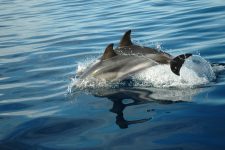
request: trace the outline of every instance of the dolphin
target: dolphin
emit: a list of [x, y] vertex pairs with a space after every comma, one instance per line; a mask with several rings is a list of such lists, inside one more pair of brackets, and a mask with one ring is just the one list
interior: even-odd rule
[[184, 54], [174, 57], [167, 53], [157, 49], [147, 47], [143, 47], [135, 44], [131, 41], [131, 30], [128, 30], [123, 36], [119, 43], [119, 47], [113, 49], [113, 44], [109, 44], [106, 48], [102, 56], [99, 61], [93, 64], [84, 71], [79, 77], [81, 79], [85, 79], [90, 77], [103, 80], [115, 82], [113, 81], [122, 81], [130, 78], [134, 74], [151, 67], [156, 65], [165, 64], [170, 65], [171, 71], [175, 74], [179, 76], [180, 74], [180, 69], [185, 60], [193, 54]]

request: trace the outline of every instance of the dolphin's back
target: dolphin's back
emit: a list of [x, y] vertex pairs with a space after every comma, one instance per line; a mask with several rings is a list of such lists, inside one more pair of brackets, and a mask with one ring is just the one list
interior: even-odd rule
[[169, 58], [171, 58], [173, 57], [169, 54], [160, 50], [148, 47], [144, 47], [137, 45], [131, 45], [129, 46], [119, 47], [114, 50], [118, 55], [139, 55], [154, 54], [158, 54], [159, 56], [163, 56], [162, 55]]
[[[144, 56], [148, 54], [153, 54], [158, 55], [157, 58], [158, 56], [157, 60], [160, 62], [166, 62], [167, 62], [172, 59], [172, 56], [169, 54], [157, 49], [148, 47], [141, 46], [134, 44], [133, 43], [131, 40], [131, 30], [128, 30], [123, 36], [120, 42], [119, 47], [114, 50], [118, 55], [144, 55]], [[160, 60], [160, 57], [162, 57], [162, 60]], [[164, 59], [168, 59], [165, 61], [164, 60]]]

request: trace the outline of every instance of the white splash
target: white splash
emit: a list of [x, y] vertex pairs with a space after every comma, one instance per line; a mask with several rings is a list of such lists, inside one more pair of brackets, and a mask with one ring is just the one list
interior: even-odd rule
[[[183, 65], [180, 71], [180, 76], [175, 75], [171, 70], [169, 65], [159, 65], [152, 67], [133, 75], [132, 78], [133, 79], [135, 84], [134, 86], [145, 87], [160, 87], [158, 88], [176, 87], [181, 88], [194, 87], [207, 84], [214, 80], [216, 77], [214, 72], [218, 70], [220, 70], [220, 71], [225, 69], [224, 67], [222, 68], [218, 66], [214, 68], [212, 68], [210, 64], [205, 59], [198, 55], [193, 55], [193, 56], [187, 59]], [[115, 83], [111, 84], [110, 82], [106, 82], [105, 80], [98, 80], [94, 78], [90, 78], [83, 80], [79, 80], [79, 77], [74, 77], [76, 78], [73, 78], [68, 88], [68, 91], [71, 92], [72, 88], [75, 87], [81, 89], [90, 88], [94, 88], [111, 87], [115, 85], [120, 83]], [[80, 74], [83, 72], [94, 63], [97, 62], [95, 58], [90, 58], [81, 63], [78, 63], [76, 74]]]
[[225, 69], [225, 65], [223, 64], [224, 65], [220, 64], [214, 64], [213, 67], [212, 67], [214, 72], [217, 73], [223, 72]]
[[97, 80], [96, 78], [92, 77], [87, 78], [84, 80], [80, 80], [79, 77], [83, 72], [94, 64], [100, 61], [98, 59], [94, 57], [88, 57], [82, 61], [77, 63], [76, 72], [75, 70], [75, 75], [71, 80], [70, 84], [68, 86], [68, 90], [67, 88], [68, 93], [71, 93], [74, 88], [78, 89], [83, 90], [87, 88], [106, 87], [109, 87], [105, 80]]
[[175, 75], [171, 70], [169, 65], [158, 65], [145, 70], [137, 74], [132, 77], [136, 80], [140, 81], [142, 82], [137, 82], [137, 86], [141, 86], [146, 85], [144, 86], [163, 87], [178, 87], [180, 88], [193, 87], [206, 84], [215, 79], [215, 74], [212, 69], [211, 65], [204, 59], [199, 56], [195, 55], [187, 59], [181, 68], [180, 72], [180, 76]]
[[180, 71], [180, 74], [183, 79], [187, 81], [192, 83], [193, 85], [194, 83], [201, 84], [206, 84], [210, 82], [215, 79], [216, 79], [216, 77], [212, 67], [209, 62], [208, 63], [205, 59], [198, 55], [194, 55], [185, 61]]
[[85, 70], [93, 64], [97, 63], [99, 60], [94, 57], [90, 58], [87, 58], [80, 62], [78, 62], [76, 72], [76, 76], [78, 76], [82, 74]]

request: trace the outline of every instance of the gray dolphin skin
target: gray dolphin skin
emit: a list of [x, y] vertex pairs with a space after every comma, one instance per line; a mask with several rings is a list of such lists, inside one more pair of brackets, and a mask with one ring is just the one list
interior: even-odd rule
[[109, 44], [106, 48], [104, 53], [98, 62], [89, 67], [81, 74], [79, 78], [83, 79], [91, 77], [98, 79], [102, 79], [108, 81], [121, 81], [127, 79], [132, 75], [140, 71], [144, 70], [153, 66], [162, 64], [166, 64], [170, 65], [171, 71], [177, 75], [179, 75], [180, 69], [186, 58], [190, 57], [193, 54], [183, 54], [176, 57], [175, 58], [169, 54], [153, 48], [139, 46], [132, 43], [130, 35], [131, 35], [131, 29], [124, 34], [121, 40], [118, 48], [113, 49], [113, 44]]

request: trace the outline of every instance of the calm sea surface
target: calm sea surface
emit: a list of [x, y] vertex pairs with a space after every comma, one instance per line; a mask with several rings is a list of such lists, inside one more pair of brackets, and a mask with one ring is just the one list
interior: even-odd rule
[[[182, 90], [154, 89], [125, 89], [106, 91], [101, 91], [107, 94], [101, 96], [82, 92], [75, 94], [67, 94], [67, 89], [78, 65], [89, 58], [98, 58], [109, 42], [117, 45], [124, 32], [131, 29], [134, 42], [150, 46], [160, 45], [161, 49], [175, 55], [183, 53], [199, 54], [210, 62], [215, 63], [225, 63], [225, 0], [210, 0], [206, 1], [200, 0], [154, 0], [150, 1], [138, 0], [123, 0], [119, 1], [105, 0], [100, 1], [94, 0], [83, 1], [79, 0], [0, 0], [0, 146], [1, 150], [49, 149], [108, 150], [122, 150], [126, 149], [133, 150], [141, 149], [146, 150], [213, 150], [225, 150], [225, 72], [217, 73], [217, 79], [208, 86], [203, 88]], [[169, 101], [175, 99], [187, 101], [173, 103]]]

